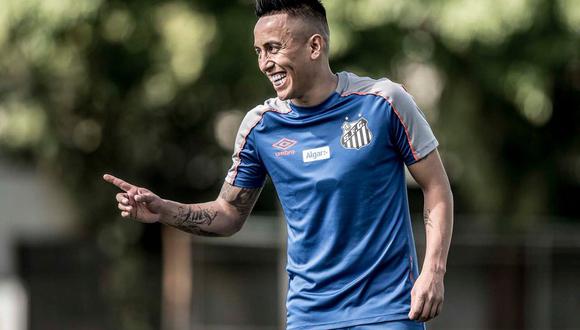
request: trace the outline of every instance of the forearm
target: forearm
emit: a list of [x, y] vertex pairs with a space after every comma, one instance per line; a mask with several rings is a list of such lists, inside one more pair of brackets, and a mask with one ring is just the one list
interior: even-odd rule
[[451, 240], [453, 221], [453, 199], [449, 182], [437, 150], [435, 150], [418, 162], [409, 166], [409, 170], [423, 191], [424, 199], [424, 220], [426, 232], [426, 248], [422, 271], [415, 283], [411, 292], [411, 309], [409, 313], [409, 318], [415, 320], [426, 321], [435, 317], [440, 313], [444, 298], [444, 275], [446, 271], [447, 257]]
[[224, 183], [220, 192], [219, 196], [215, 201], [195, 204], [183, 204], [172, 201], [164, 200], [164, 210], [161, 215], [160, 222], [167, 224], [181, 230], [198, 235], [205, 236], [230, 236], [239, 231], [252, 209], [261, 191], [261, 188], [253, 189], [240, 188]]
[[190, 204], [184, 204], [177, 202], [168, 200], [164, 200], [164, 211], [161, 213], [160, 222], [171, 226], [186, 232], [202, 236], [210, 236], [214, 237], [225, 236], [230, 236], [239, 230], [241, 221], [232, 212], [228, 212], [227, 208], [224, 208], [218, 200], [204, 203]]
[[422, 269], [438, 273], [444, 274], [446, 270], [447, 259], [452, 235], [453, 219], [453, 199], [451, 191], [448, 186], [436, 186], [424, 191], [425, 202], [424, 203], [424, 219], [426, 234], [426, 244], [425, 257]]

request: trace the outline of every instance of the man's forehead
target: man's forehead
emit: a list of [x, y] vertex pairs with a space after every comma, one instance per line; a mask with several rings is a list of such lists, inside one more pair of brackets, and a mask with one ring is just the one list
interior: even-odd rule
[[290, 18], [288, 14], [284, 13], [279, 13], [281, 14], [277, 14], [260, 17], [257, 22], [255, 26], [255, 31], [259, 30], [280, 29], [289, 23]]
[[299, 27], [294, 18], [285, 13], [280, 14], [269, 15], [260, 18], [257, 22], [254, 29], [254, 34], [255, 42], [258, 43], [266, 42], [269, 41], [264, 39], [292, 37], [297, 35]]

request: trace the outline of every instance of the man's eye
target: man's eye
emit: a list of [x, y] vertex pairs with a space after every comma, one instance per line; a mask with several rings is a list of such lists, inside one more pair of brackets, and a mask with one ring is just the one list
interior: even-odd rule
[[268, 54], [274, 54], [278, 53], [281, 47], [278, 45], [268, 45], [267, 49], [266, 50]]

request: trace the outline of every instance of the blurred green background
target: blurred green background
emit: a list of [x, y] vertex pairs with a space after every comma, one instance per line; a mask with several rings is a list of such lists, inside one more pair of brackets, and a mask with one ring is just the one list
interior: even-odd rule
[[[131, 1], [83, 0], [1, 0], [0, 5], [0, 207], [0, 229], [5, 243], [0, 246], [0, 276], [25, 292], [25, 321], [13, 321], [31, 329], [169, 329], [171, 321], [163, 320], [163, 260], [172, 256], [164, 250], [162, 237], [170, 239], [159, 225], [143, 225], [121, 220], [116, 210], [115, 190], [100, 179], [107, 172], [148, 188], [165, 198], [199, 203], [216, 197], [230, 163], [234, 136], [244, 113], [275, 93], [259, 71], [253, 47], [253, 2], [249, 0]], [[571, 0], [325, 0], [331, 31], [331, 63], [334, 70], [390, 79], [404, 84], [427, 116], [441, 144], [440, 150], [454, 189], [458, 228], [450, 258], [450, 269], [460, 264], [461, 246], [476, 237], [482, 242], [468, 259], [479, 260], [483, 269], [492, 249], [499, 256], [513, 255], [490, 281], [494, 283], [510, 277], [487, 306], [479, 323], [454, 323], [451, 308], [439, 329], [523, 329], [568, 328], [558, 312], [550, 311], [539, 321], [528, 313], [542, 309], [542, 303], [579, 307], [579, 294], [556, 299], [552, 290], [530, 291], [535, 279], [551, 287], [555, 284], [555, 259], [571, 267], [561, 271], [575, 282], [563, 291], [578, 289], [580, 242], [577, 208], [580, 194], [580, 1]], [[267, 329], [279, 327], [282, 302], [270, 318], [241, 326], [235, 322], [221, 328], [204, 319], [204, 311], [187, 304], [199, 329]], [[274, 190], [268, 182], [254, 214], [280, 218]], [[421, 193], [410, 183], [411, 211], [421, 213]], [[502, 292], [510, 292], [506, 309], [488, 307], [503, 303]], [[535, 264], [536, 253], [549, 255], [546, 263]], [[565, 256], [555, 257], [554, 246], [565, 250]], [[233, 251], [217, 249], [216, 256]], [[206, 246], [203, 240], [189, 246]]]

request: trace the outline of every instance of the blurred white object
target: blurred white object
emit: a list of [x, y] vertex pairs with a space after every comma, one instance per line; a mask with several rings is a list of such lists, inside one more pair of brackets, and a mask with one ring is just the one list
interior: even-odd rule
[[[56, 240], [61, 239], [74, 233], [79, 224], [73, 203], [68, 196], [59, 179], [44, 172], [39, 167], [29, 166], [8, 162], [0, 156], [0, 208], [2, 212], [0, 216], [0, 229], [8, 239], [14, 243], [18, 243], [23, 241]], [[7, 272], [0, 269], [0, 274]]]
[[20, 282], [12, 278], [0, 279], [0, 307], [0, 329], [5, 330], [27, 330], [27, 313], [28, 299], [24, 288]]

